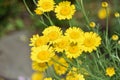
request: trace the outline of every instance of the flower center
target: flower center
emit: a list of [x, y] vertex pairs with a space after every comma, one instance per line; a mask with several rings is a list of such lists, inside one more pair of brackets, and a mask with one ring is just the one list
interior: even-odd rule
[[87, 39], [84, 41], [84, 45], [87, 47], [89, 47], [93, 46], [93, 41], [95, 41], [91, 39]]
[[79, 48], [77, 46], [73, 46], [69, 48], [69, 52], [74, 54], [74, 53], [78, 52]]
[[65, 16], [69, 15], [71, 11], [69, 7], [64, 7], [60, 10], [60, 14], [64, 16]]
[[58, 34], [56, 31], [53, 31], [48, 34], [49, 39], [53, 41], [53, 40], [57, 39], [59, 35]]
[[38, 58], [41, 60], [48, 60], [49, 56], [49, 52], [47, 51], [41, 51], [40, 53], [39, 51]]
[[42, 8], [46, 10], [51, 8], [51, 6], [52, 6], [50, 2], [43, 2], [41, 6]]
[[71, 32], [70, 35], [70, 37], [73, 39], [78, 39], [80, 35], [78, 34], [80, 33], [78, 33], [74, 31], [75, 32]]

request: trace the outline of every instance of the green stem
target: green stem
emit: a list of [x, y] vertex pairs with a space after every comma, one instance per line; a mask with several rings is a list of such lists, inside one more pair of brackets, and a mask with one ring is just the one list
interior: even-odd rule
[[46, 16], [45, 12], [43, 15], [47, 18], [52, 26], [54, 25], [54, 24], [51, 19], [48, 13]]
[[31, 11], [27, 5], [25, 0], [23, 0], [25, 6], [30, 15], [34, 16], [34, 15]]
[[36, 6], [37, 4], [38, 3], [34, 0], [33, 1]]
[[[88, 26], [90, 22], [86, 14], [83, 4], [83, 0], [80, 0], [81, 6], [81, 10], [87, 23]], [[87, 27], [89, 30], [91, 29], [87, 26]]]

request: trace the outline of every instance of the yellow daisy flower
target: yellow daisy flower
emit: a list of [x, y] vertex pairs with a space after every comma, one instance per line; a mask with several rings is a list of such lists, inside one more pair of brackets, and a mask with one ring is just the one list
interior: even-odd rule
[[116, 41], [117, 40], [119, 39], [118, 35], [114, 34], [113, 36], [112, 34], [112, 40]]
[[41, 11], [45, 12], [49, 12], [53, 10], [54, 10], [54, 4], [55, 4], [54, 0], [39, 0], [37, 5], [40, 9]]
[[61, 2], [57, 5], [56, 6], [55, 10], [56, 16], [59, 20], [70, 19], [71, 19], [75, 12], [75, 6], [70, 4], [72, 3], [68, 1], [64, 1], [62, 2]]
[[31, 80], [43, 80], [44, 74], [39, 72], [34, 72], [32, 75]]
[[30, 46], [37, 47], [44, 45], [48, 43], [48, 38], [44, 36], [39, 36], [37, 33], [35, 36], [34, 34], [32, 38], [30, 38], [30, 40], [31, 44], [29, 44]]
[[67, 29], [65, 33], [65, 37], [66, 35], [70, 41], [71, 42], [76, 42], [83, 43], [83, 34], [84, 32], [79, 28], [75, 27], [71, 27]]
[[97, 36], [99, 35], [93, 32], [85, 32], [84, 35], [83, 49], [85, 52], [90, 52], [90, 53], [94, 50], [96, 50], [96, 46], [97, 47], [101, 44], [101, 40], [100, 36]]
[[31, 55], [31, 59], [36, 62], [40, 63], [49, 62], [54, 55], [55, 55], [53, 51], [53, 49], [46, 45], [42, 45], [44, 46], [37, 47], [32, 50]]
[[78, 73], [75, 71], [69, 71], [69, 72], [66, 76], [66, 80], [85, 80], [84, 76], [83, 75]]
[[90, 22], [89, 25], [92, 29], [93, 28], [96, 26], [95, 22]]
[[82, 51], [82, 46], [77, 43], [71, 43], [66, 50], [65, 54], [66, 54], [68, 58], [76, 58], [81, 55], [83, 50]]
[[48, 67], [46, 63], [42, 63], [32, 62], [32, 69], [36, 71], [41, 71], [39, 72], [45, 71]]
[[44, 28], [46, 29], [42, 32], [44, 36], [46, 36], [49, 40], [49, 41], [53, 43], [62, 36], [62, 33], [61, 28], [60, 28], [56, 26], [49, 26], [48, 28]]
[[68, 64], [65, 60], [64, 58], [58, 58], [57, 60], [58, 62], [63, 64], [65, 66], [59, 65], [61, 64], [55, 63], [54, 66], [55, 71], [58, 75], [62, 75], [65, 74], [67, 70]]
[[109, 75], [107, 76], [112, 77], [114, 74], [115, 76], [115, 71], [114, 67], [108, 67], [106, 70], [106, 75]]
[[34, 12], [38, 15], [42, 15], [43, 13], [40, 9], [39, 7], [34, 10]]
[[52, 80], [52, 78], [50, 77], [48, 78], [44, 78], [44, 80]]
[[63, 52], [66, 48], [67, 50], [67, 48], [69, 44], [68, 38], [64, 36], [62, 36], [62, 37], [58, 39], [54, 45], [54, 47], [55, 51], [59, 52]]

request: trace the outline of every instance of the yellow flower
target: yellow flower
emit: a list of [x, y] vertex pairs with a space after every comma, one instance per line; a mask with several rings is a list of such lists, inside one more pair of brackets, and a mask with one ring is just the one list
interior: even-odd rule
[[41, 8], [37, 8], [33, 11], [38, 15], [42, 15], [44, 13], [39, 9]]
[[116, 18], [120, 17], [120, 14], [117, 12], [114, 13], [114, 14]]
[[96, 26], [95, 22], [90, 22], [89, 26], [93, 28]]
[[32, 75], [31, 80], [43, 80], [44, 74], [39, 72], [34, 72]]
[[32, 69], [36, 71], [41, 71], [39, 72], [45, 71], [48, 67], [46, 63], [42, 63], [32, 62]]
[[78, 74], [78, 73], [73, 71], [69, 71], [69, 72], [66, 77], [66, 80], [85, 80], [84, 76], [82, 74]]
[[76, 58], [81, 55], [83, 50], [82, 51], [82, 46], [77, 43], [72, 43], [68, 46], [68, 50], [67, 48], [65, 54], [66, 54], [68, 58]]
[[114, 67], [108, 67], [106, 70], [106, 76], [107, 74], [110, 78], [111, 77], [115, 74], [115, 70]]
[[67, 29], [65, 33], [65, 37], [66, 35], [70, 41], [71, 42], [76, 42], [83, 43], [83, 34], [84, 32], [79, 28], [75, 27], [71, 27]]
[[68, 38], [64, 36], [62, 36], [62, 37], [58, 39], [54, 45], [54, 47], [55, 51], [59, 52], [63, 52], [66, 48], [67, 50], [67, 48], [69, 44]]
[[[65, 60], [64, 58], [58, 58], [57, 61], [62, 64], [62, 65], [61, 65], [57, 63], [54, 64], [54, 67], [55, 71], [58, 75], [62, 75], [66, 73], [68, 65], [68, 64]], [[62, 66], [63, 64], [65, 66]]]
[[53, 10], [54, 10], [54, 4], [55, 4], [54, 0], [39, 0], [37, 5], [40, 9], [42, 12], [49, 12]]
[[64, 2], [60, 2], [56, 7], [55, 10], [56, 16], [59, 20], [70, 19], [71, 19], [75, 12], [75, 6], [70, 4], [72, 3], [68, 1], [62, 1]]
[[112, 34], [112, 40], [116, 40], [115, 41], [119, 39], [118, 35], [114, 34], [113, 36]]
[[106, 2], [102, 2], [101, 6], [105, 8], [108, 7], [108, 3]]
[[48, 38], [44, 36], [39, 36], [37, 33], [35, 36], [34, 34], [32, 38], [30, 38], [30, 40], [31, 44], [29, 44], [30, 46], [37, 47], [44, 45], [48, 43]]
[[49, 40], [49, 41], [53, 43], [62, 36], [62, 33], [61, 28], [60, 28], [56, 26], [50, 26], [47, 28], [42, 32], [44, 36], [46, 36]]
[[101, 43], [101, 39], [100, 36], [97, 36], [99, 35], [93, 32], [85, 32], [84, 37], [83, 49], [86, 53], [87, 51], [91, 53], [94, 49], [95, 51], [97, 46], [98, 47]]
[[49, 62], [54, 55], [55, 55], [52, 49], [53, 48], [48, 47], [50, 46], [44, 45], [43, 46], [37, 47], [32, 50], [31, 55], [31, 59], [36, 62], [40, 63]]
[[110, 13], [110, 9], [108, 7], [107, 11], [108, 9], [108, 14], [107, 13], [105, 8], [101, 8], [98, 12], [98, 17], [101, 19], [105, 19], [107, 16], [107, 14], [109, 17]]
[[52, 80], [52, 78], [50, 77], [48, 78], [44, 78], [44, 80]]

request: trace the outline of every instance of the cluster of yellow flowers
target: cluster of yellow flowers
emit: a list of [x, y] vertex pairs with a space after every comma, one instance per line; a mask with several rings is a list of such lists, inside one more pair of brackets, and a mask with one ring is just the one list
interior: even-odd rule
[[[85, 31], [80, 28], [81, 27], [75, 26], [71, 26], [65, 30], [63, 30], [59, 27], [54, 25], [48, 26], [43, 30], [41, 35], [35, 34], [31, 39], [30, 37], [31, 55], [32, 65], [32, 69], [36, 71], [32, 77], [32, 80], [76, 80], [85, 80], [85, 76], [93, 75], [94, 74], [90, 74], [86, 69], [82, 67], [81, 69], [80, 64], [82, 64], [81, 57], [81, 56], [85, 59], [86, 59], [86, 56], [82, 56], [83, 55], [87, 55], [85, 54], [90, 53], [91, 54], [95, 52], [99, 58], [98, 52], [97, 49], [102, 43], [103, 40], [107, 41], [105, 43], [105, 45], [103, 41], [104, 46], [106, 46], [108, 39], [108, 37], [104, 37], [106, 38], [102, 40], [102, 37], [99, 36], [99, 32], [94, 32], [93, 28], [96, 27], [96, 23], [94, 22], [89, 22], [89, 27], [91, 27], [91, 30]], [[38, 15], [44, 15], [44, 13], [54, 11], [56, 15], [56, 18], [60, 20], [71, 19], [74, 14], [76, 10], [76, 8], [74, 4], [70, 4], [72, 3], [69, 1], [63, 1], [58, 3], [58, 5], [57, 6], [54, 0], [38, 0], [37, 7], [34, 12]], [[108, 15], [109, 17], [110, 10], [108, 7], [108, 3], [106, 2], [102, 2], [102, 7], [99, 11], [98, 16], [100, 19], [105, 19]], [[102, 72], [110, 77], [112, 77], [115, 73], [115, 68], [111, 66], [111, 67], [106, 66], [105, 68], [107, 69]], [[116, 41], [119, 39], [118, 35], [114, 34], [111, 38], [112, 40]], [[98, 63], [95, 61], [97, 68], [103, 64], [98, 60], [97, 59]], [[114, 16], [118, 18], [120, 16], [118, 12], [116, 12]], [[92, 60], [94, 56], [92, 54], [92, 58], [91, 56], [87, 57], [90, 60]], [[111, 53], [108, 49], [108, 46], [107, 45], [106, 51], [108, 50], [108, 52]], [[107, 32], [104, 36], [108, 36]], [[105, 57], [105, 55], [102, 55], [102, 57]], [[102, 68], [104, 69], [103, 65]], [[120, 43], [118, 40], [119, 44], [120, 44]], [[101, 51], [100, 54], [101, 56]], [[88, 65], [87, 63], [86, 66]]]
[[35, 9], [36, 14], [41, 15], [45, 12], [55, 11], [54, 12], [56, 13], [56, 17], [60, 20], [69, 19], [71, 19], [73, 14], [75, 13], [75, 5], [71, 5], [71, 2], [67, 1], [65, 1], [61, 2], [57, 5], [56, 6], [54, 0], [38, 0], [37, 6], [36, 11]]
[[[66, 73], [67, 69], [68, 65], [69, 66], [65, 59], [57, 55], [60, 55], [58, 54], [64, 55], [68, 58], [72, 59], [73, 58], [78, 58], [83, 52], [87, 52], [91, 53], [92, 51], [97, 49], [97, 48], [101, 43], [101, 38], [97, 33], [93, 32], [85, 32], [81, 29], [77, 27], [71, 27], [66, 30], [63, 35], [63, 31], [59, 27], [55, 26], [49, 26], [49, 27], [45, 29], [42, 33], [44, 35], [39, 36], [37, 33], [37, 35], [33, 35], [32, 39], [31, 37], [31, 42], [30, 46], [32, 46], [31, 53], [31, 58], [33, 62], [33, 69], [39, 71], [45, 71], [43, 70], [47, 69], [47, 65], [51, 65], [54, 64], [55, 71], [60, 75], [62, 75]], [[63, 65], [65, 66], [61, 66], [61, 65], [57, 63], [53, 63], [53, 60], [57, 61]], [[71, 79], [66, 79], [69, 80]]]

